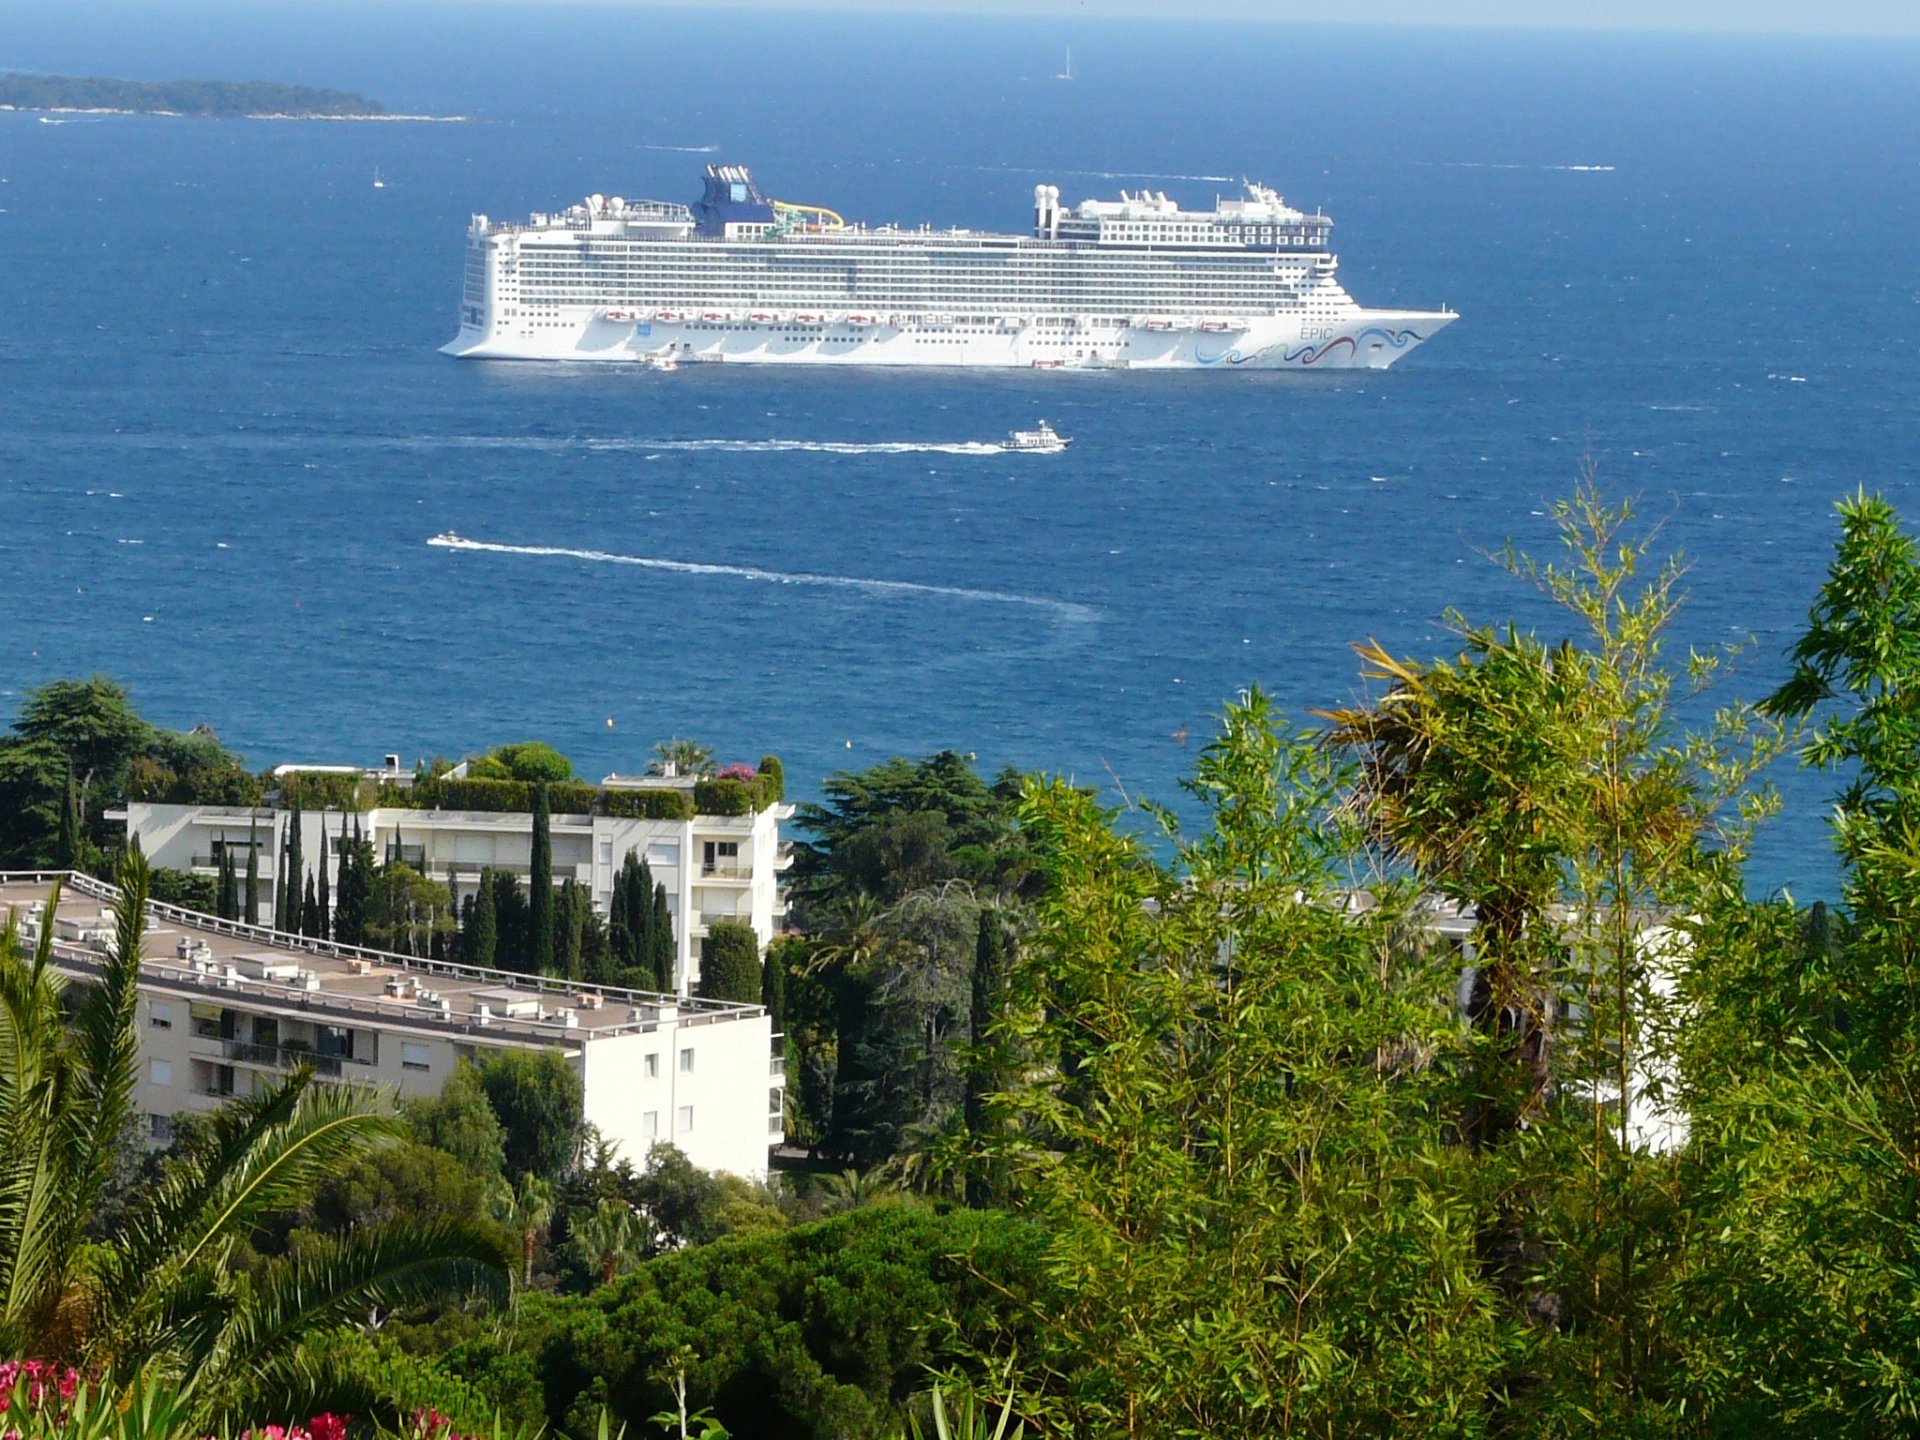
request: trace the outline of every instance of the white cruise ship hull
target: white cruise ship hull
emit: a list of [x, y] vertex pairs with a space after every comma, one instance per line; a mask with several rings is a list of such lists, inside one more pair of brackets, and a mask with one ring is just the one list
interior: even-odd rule
[[683, 362], [1095, 370], [1100, 369], [1322, 370], [1388, 368], [1458, 317], [1453, 313], [1356, 309], [1337, 319], [1309, 322], [1296, 317], [1275, 317], [1201, 327], [1166, 327], [1084, 317], [1014, 317], [982, 324], [942, 324], [898, 316], [885, 323], [712, 321], [609, 318], [588, 308], [569, 318], [564, 308], [533, 329], [516, 332], [510, 325], [465, 326], [442, 353], [474, 359], [630, 362], [667, 354]]

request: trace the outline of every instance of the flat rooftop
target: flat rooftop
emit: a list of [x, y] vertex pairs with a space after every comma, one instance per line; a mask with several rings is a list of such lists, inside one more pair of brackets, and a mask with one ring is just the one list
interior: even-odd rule
[[[329, 1023], [460, 1036], [473, 1042], [573, 1047], [618, 1034], [645, 1033], [666, 1024], [705, 1024], [759, 1016], [762, 1007], [592, 985], [418, 958], [284, 934], [150, 901], [141, 968], [141, 985], [194, 999], [286, 1013]], [[56, 962], [65, 974], [94, 978], [111, 937], [117, 888], [83, 875], [0, 872], [0, 923], [17, 911], [24, 930], [35, 935], [56, 877], [66, 883], [54, 921]]]

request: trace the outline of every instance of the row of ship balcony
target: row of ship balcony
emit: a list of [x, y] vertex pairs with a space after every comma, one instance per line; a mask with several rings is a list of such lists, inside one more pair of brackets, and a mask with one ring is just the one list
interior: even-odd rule
[[595, 311], [594, 319], [617, 324], [642, 322], [771, 325], [844, 325], [855, 328], [948, 328], [966, 323], [1013, 332], [1037, 326], [1085, 329], [1111, 329], [1128, 327], [1153, 331], [1237, 332], [1249, 329], [1254, 322], [1246, 317], [1155, 315], [1123, 317], [1080, 315], [1045, 317], [1027, 314], [962, 317], [941, 313], [914, 314], [862, 312], [702, 309], [685, 309], [670, 307], [655, 309], [600, 308]]

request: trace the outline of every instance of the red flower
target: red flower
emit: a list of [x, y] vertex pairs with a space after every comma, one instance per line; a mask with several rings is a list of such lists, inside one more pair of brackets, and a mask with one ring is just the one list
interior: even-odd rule
[[345, 1440], [346, 1426], [349, 1416], [342, 1416], [327, 1412], [312, 1417], [307, 1424], [312, 1440]]

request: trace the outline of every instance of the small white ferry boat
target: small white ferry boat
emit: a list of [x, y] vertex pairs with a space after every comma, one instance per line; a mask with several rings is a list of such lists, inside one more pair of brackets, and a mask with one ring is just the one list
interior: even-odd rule
[[635, 358], [645, 369], [670, 373], [678, 368], [678, 360], [672, 351], [639, 352]]
[[1003, 450], [1012, 451], [1051, 453], [1065, 450], [1070, 442], [1068, 438], [1060, 436], [1043, 418], [1033, 430], [1012, 430], [1003, 444]]

